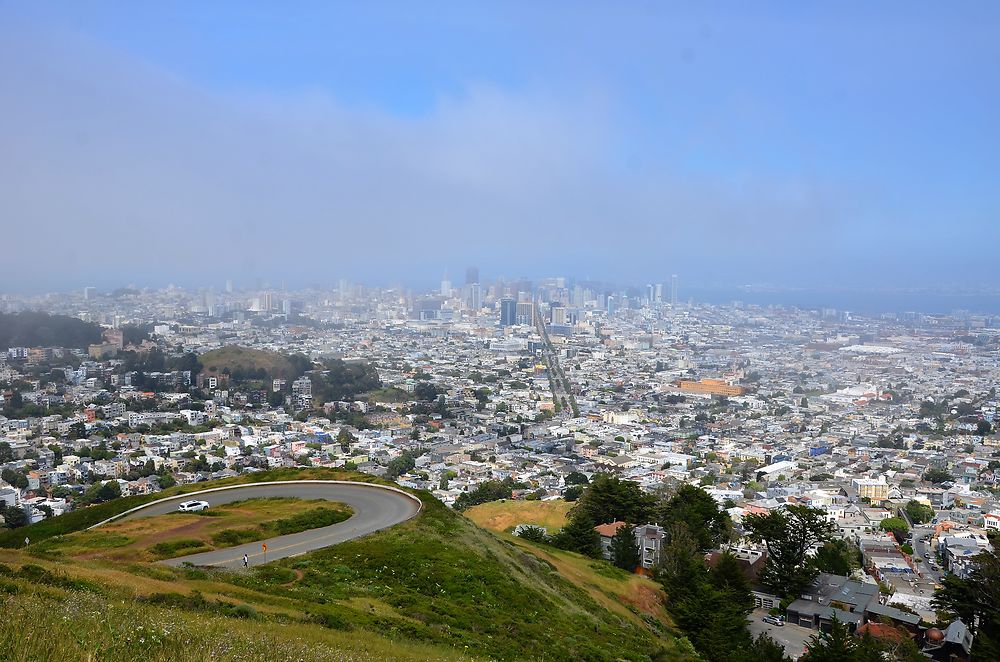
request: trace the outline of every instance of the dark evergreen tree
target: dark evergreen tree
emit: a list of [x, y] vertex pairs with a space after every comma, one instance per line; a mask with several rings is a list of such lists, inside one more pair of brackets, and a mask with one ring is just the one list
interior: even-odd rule
[[610, 543], [611, 560], [614, 565], [622, 569], [632, 572], [640, 565], [641, 559], [639, 545], [636, 539], [633, 525], [625, 524], [619, 528]]
[[682, 522], [696, 536], [699, 548], [705, 550], [716, 548], [732, 536], [732, 524], [727, 513], [719, 509], [718, 504], [704, 489], [684, 483], [662, 508], [660, 520], [667, 526], [673, 523]]
[[814, 544], [831, 540], [835, 526], [826, 519], [826, 512], [803, 505], [789, 505], [782, 509], [763, 514], [752, 514], [745, 517], [743, 523], [750, 539], [755, 542], [763, 542], [767, 548], [768, 556], [760, 576], [762, 582], [783, 596], [799, 595], [814, 580], [819, 571], [807, 553]]
[[572, 517], [565, 527], [555, 536], [554, 543], [562, 549], [573, 551], [598, 559], [601, 555], [600, 536], [594, 528], [594, 523], [584, 513]]

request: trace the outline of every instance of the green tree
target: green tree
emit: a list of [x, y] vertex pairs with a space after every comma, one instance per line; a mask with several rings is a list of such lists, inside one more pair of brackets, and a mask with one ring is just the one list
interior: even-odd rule
[[352, 444], [356, 442], [356, 438], [354, 436], [346, 426], [343, 426], [338, 433], [337, 440], [341, 447], [341, 451], [345, 454], [351, 453], [350, 452]]
[[995, 551], [981, 553], [974, 558], [975, 563], [967, 578], [963, 579], [951, 574], [945, 576], [941, 582], [942, 588], [937, 590], [932, 600], [932, 606], [937, 610], [961, 619], [975, 635], [972, 654], [973, 660], [1000, 660], [1000, 555]]
[[584, 487], [581, 485], [572, 485], [564, 490], [563, 495], [564, 500], [568, 502], [576, 502], [584, 492]]
[[641, 561], [639, 545], [636, 539], [633, 525], [625, 524], [619, 528], [610, 543], [611, 563], [620, 568], [632, 572], [639, 566]]
[[954, 480], [954, 478], [951, 474], [944, 470], [936, 467], [930, 467], [923, 475], [923, 480], [937, 484]]
[[608, 522], [615, 521], [648, 522], [655, 512], [656, 496], [643, 492], [638, 483], [603, 474], [597, 474], [571, 511], [571, 515], [579, 514], [584, 516], [591, 522]]
[[821, 572], [845, 576], [849, 575], [856, 569], [860, 568], [860, 550], [855, 546], [844, 539], [833, 539], [823, 544], [817, 552], [813, 561], [816, 568]]
[[565, 476], [564, 481], [565, 485], [587, 485], [590, 481], [586, 475], [580, 472], [573, 471]]
[[[746, 626], [746, 618], [752, 607], [752, 599], [747, 582], [735, 558], [728, 554], [722, 555], [712, 570], [706, 567], [696, 539], [682, 522], [676, 522], [668, 528], [669, 545], [664, 546], [662, 561], [657, 576], [663, 584], [667, 595], [667, 607], [673, 619], [696, 648], [700, 655], [710, 662], [735, 662], [746, 659], [747, 650], [754, 646]], [[760, 647], [762, 651], [768, 648], [766, 642], [761, 642]]]
[[12, 462], [14, 460], [14, 456], [11, 445], [8, 442], [4, 441], [0, 443], [0, 464]]
[[511, 498], [514, 489], [525, 489], [525, 485], [516, 482], [509, 477], [499, 481], [486, 481], [477, 486], [473, 491], [461, 493], [453, 506], [457, 510], [462, 511], [474, 505]]
[[7, 468], [5, 468], [0, 473], [0, 477], [7, 483], [18, 489], [26, 489], [28, 486], [28, 479], [22, 472]]
[[566, 526], [554, 537], [554, 544], [559, 548], [577, 552], [598, 559], [601, 555], [600, 536], [594, 528], [594, 522], [585, 514], [578, 514], [570, 519]]
[[753, 640], [747, 649], [747, 654], [745, 659], [755, 662], [791, 662], [791, 658], [785, 655], [784, 647], [775, 641], [766, 633], [761, 633], [757, 638]]
[[703, 550], [714, 549], [732, 537], [732, 524], [728, 514], [724, 511], [720, 510], [715, 500], [702, 488], [684, 483], [663, 507], [660, 519], [666, 525], [680, 522], [685, 524], [687, 528], [696, 538], [699, 548]]
[[[810, 639], [807, 645], [808, 652], [800, 658], [800, 662], [842, 662], [855, 660], [855, 642], [845, 625], [835, 619], [829, 632], [820, 631]], [[880, 657], [872, 662], [882, 662]]]
[[914, 500], [910, 500], [905, 507], [907, 515], [914, 524], [921, 524], [929, 522], [934, 518], [935, 514], [934, 508], [921, 502]]
[[386, 477], [390, 480], [394, 480], [399, 476], [409, 472], [415, 468], [415, 458], [419, 455], [410, 451], [403, 451], [400, 455], [389, 462], [387, 466]]
[[28, 516], [22, 508], [14, 507], [5, 507], [1, 513], [4, 518], [4, 526], [11, 529], [23, 527], [28, 524]]
[[166, 489], [174, 486], [178, 483], [171, 473], [164, 473], [158, 477], [158, 481], [161, 489]]
[[879, 525], [882, 530], [890, 532], [899, 544], [904, 542], [909, 531], [909, 527], [904, 519], [900, 517], [890, 517], [882, 520]]
[[545, 532], [541, 527], [533, 526], [524, 526], [518, 531], [517, 536], [521, 538], [532, 542], [543, 543], [549, 542]]
[[811, 584], [818, 572], [813, 560], [809, 558], [807, 552], [813, 545], [831, 540], [836, 527], [826, 519], [825, 511], [801, 505], [789, 505], [782, 509], [773, 510], [765, 514], [753, 514], [745, 516], [743, 524], [751, 541], [765, 544], [768, 556], [760, 576], [762, 582], [783, 596], [799, 595]]

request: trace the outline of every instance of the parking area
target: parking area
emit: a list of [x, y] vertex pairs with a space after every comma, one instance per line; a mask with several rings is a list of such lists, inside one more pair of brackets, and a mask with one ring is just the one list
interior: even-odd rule
[[751, 613], [749, 617], [749, 630], [752, 636], [756, 637], [761, 633], [765, 632], [773, 639], [784, 647], [786, 654], [797, 660], [804, 652], [806, 643], [815, 633], [813, 630], [795, 625], [787, 624], [783, 626], [775, 626], [764, 622], [763, 618], [768, 615], [767, 610], [760, 609]]

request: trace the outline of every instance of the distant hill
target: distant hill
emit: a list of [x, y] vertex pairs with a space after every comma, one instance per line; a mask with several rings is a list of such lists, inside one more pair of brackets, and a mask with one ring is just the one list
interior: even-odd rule
[[29, 311], [10, 314], [0, 314], [0, 350], [12, 347], [62, 347], [86, 349], [89, 344], [98, 343], [102, 341], [102, 330], [99, 325], [87, 322], [68, 316]]
[[276, 378], [295, 379], [312, 366], [306, 357], [291, 356], [277, 352], [247, 348], [240, 346], [232, 345], [203, 353], [199, 357], [205, 375], [212, 376], [227, 374], [235, 381], [242, 381], [248, 379], [272, 379]]
[[[653, 581], [617, 570], [606, 563], [484, 531], [425, 492], [416, 492], [425, 505], [418, 517], [367, 537], [244, 571], [218, 571], [113, 561], [113, 550], [134, 542], [121, 533], [94, 531], [72, 533], [56, 519], [10, 533], [12, 546], [28, 534], [33, 542], [29, 549], [0, 549], [0, 589], [16, 607], [0, 620], [0, 659], [187, 660], [191, 659], [346, 660], [697, 660], [689, 643], [676, 637], [662, 608], [662, 592]], [[171, 489], [188, 491], [226, 482], [320, 478], [380, 482], [372, 477], [349, 472], [311, 469], [270, 471], [240, 478]], [[97, 517], [132, 506], [132, 497], [102, 505]], [[81, 511], [64, 517], [79, 531], [90, 519]]]

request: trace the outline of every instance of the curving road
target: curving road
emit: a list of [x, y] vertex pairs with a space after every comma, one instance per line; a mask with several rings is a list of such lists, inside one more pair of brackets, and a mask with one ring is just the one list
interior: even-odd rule
[[413, 517], [419, 512], [421, 505], [417, 498], [400, 490], [371, 484], [327, 481], [287, 481], [285, 482], [262, 483], [190, 493], [154, 502], [113, 519], [119, 521], [161, 515], [176, 511], [179, 503], [194, 499], [206, 501], [212, 506], [255, 498], [280, 497], [308, 500], [323, 499], [348, 504], [355, 512], [349, 519], [333, 525], [222, 549], [170, 559], [161, 562], [175, 566], [188, 563], [200, 566], [239, 568], [243, 565], [243, 555], [248, 554], [251, 566], [266, 562], [261, 543], [267, 543], [266, 561], [293, 556], [361, 537], [403, 522]]

